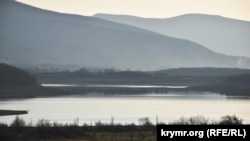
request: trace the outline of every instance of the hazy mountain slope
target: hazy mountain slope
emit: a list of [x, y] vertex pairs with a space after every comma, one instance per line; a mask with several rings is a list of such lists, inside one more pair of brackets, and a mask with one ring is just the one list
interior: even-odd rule
[[246, 69], [228, 68], [176, 68], [174, 69], [170, 69], [157, 71], [154, 73], [166, 74], [164, 75], [171, 76], [188, 76], [205, 77], [224, 77], [234, 75], [250, 74], [250, 69]]
[[[27, 72], [21, 69], [6, 64], [0, 63], [0, 99], [19, 98], [30, 98], [42, 96], [56, 96], [69, 94], [70, 93], [66, 92], [56, 89], [43, 87], [39, 85], [36, 78]], [[0, 112], [4, 112], [2, 111], [0, 110]]]
[[0, 61], [13, 64], [38, 64], [42, 63], [67, 64], [72, 64], [95, 67], [113, 67], [125, 69], [127, 68], [140, 69], [157, 69], [173, 67], [200, 67], [204, 66], [223, 67], [239, 67], [239, 58], [227, 56], [215, 53], [200, 45], [189, 41], [163, 36], [159, 34], [134, 27], [107, 21], [91, 17], [65, 14], [48, 11], [36, 8], [12, 1], [2, 0], [0, 3], [0, 18], [3, 22], [0, 22]]
[[217, 52], [229, 55], [244, 56], [250, 57], [250, 22], [232, 19], [212, 15], [192, 14], [188, 14], [171, 18], [161, 19], [155, 19], [135, 17], [132, 16], [118, 15], [98, 14], [94, 16], [96, 17], [125, 24], [132, 25], [153, 31], [169, 36], [190, 40], [205, 46], [210, 49]]
[[37, 85], [37, 83], [35, 77], [31, 76], [28, 72], [25, 71], [9, 65], [0, 63], [0, 88], [8, 87], [27, 86], [33, 85], [33, 86]]

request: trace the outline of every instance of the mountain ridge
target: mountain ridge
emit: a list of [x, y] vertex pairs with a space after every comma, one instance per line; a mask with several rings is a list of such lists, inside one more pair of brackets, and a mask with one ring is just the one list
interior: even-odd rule
[[248, 38], [250, 35], [250, 21], [246, 21], [242, 20], [232, 19], [216, 15], [194, 14], [188, 14], [180, 15], [175, 17], [167, 18], [159, 19], [161, 18], [143, 18], [126, 15], [99, 14], [96, 14], [92, 16], [95, 17], [115, 22], [131, 25], [152, 31], [157, 32], [163, 35], [169, 36], [182, 39], [186, 39], [200, 44], [216, 52], [225, 54], [229, 55], [250, 57], [250, 42]]
[[0, 17], [5, 20], [0, 23], [1, 34], [0, 32], [0, 61], [12, 64], [64, 64], [88, 66], [95, 67], [110, 68], [115, 67], [121, 69], [160, 69], [176, 67], [200, 67], [204, 66], [211, 67], [246, 67], [238, 64], [240, 57], [228, 56], [219, 54], [200, 45], [190, 41], [164, 36], [158, 33], [145, 30], [133, 26], [129, 26], [92, 17], [65, 14], [47, 11], [16, 2], [12, 2], [1, 1], [1, 10]]
[[228, 17], [223, 16], [214, 14], [210, 14], [194, 13], [190, 13], [182, 14], [170, 17], [161, 17], [163, 18], [157, 17], [143, 17], [135, 15], [121, 14], [104, 13], [103, 13], [96, 13], [90, 16], [95, 17], [96, 17], [104, 15], [118, 16], [127, 17], [134, 18], [149, 19], [149, 20], [152, 19], [161, 20], [165, 20], [169, 19], [174, 18], [185, 16], [200, 16], [198, 15], [203, 16], [213, 16], [215, 17], [228, 19], [233, 20], [245, 22], [250, 22], [250, 21], [241, 19], [234, 18]]

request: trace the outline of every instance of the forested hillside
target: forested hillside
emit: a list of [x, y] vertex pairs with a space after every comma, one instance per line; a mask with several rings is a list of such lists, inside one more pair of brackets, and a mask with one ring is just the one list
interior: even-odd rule
[[12, 66], [10, 66], [6, 64], [0, 63], [0, 87], [14, 87], [19, 86], [32, 85], [36, 85], [36, 78], [32, 76], [27, 72], [25, 71]]
[[21, 69], [5, 64], [0, 63], [0, 99], [3, 98], [27, 98], [43, 96], [51, 96], [67, 94], [67, 92], [53, 88], [47, 88], [43, 87], [37, 82], [36, 78], [27, 72]]

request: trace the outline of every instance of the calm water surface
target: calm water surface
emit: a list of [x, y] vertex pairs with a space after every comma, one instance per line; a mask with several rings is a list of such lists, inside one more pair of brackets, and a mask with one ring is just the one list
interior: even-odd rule
[[[0, 109], [17, 110], [29, 110], [29, 114], [20, 116], [28, 122], [36, 123], [40, 119], [47, 119], [52, 122], [67, 123], [73, 123], [76, 118], [79, 118], [80, 124], [86, 123], [89, 124], [93, 124], [98, 121], [110, 123], [112, 116], [115, 123], [133, 123], [138, 124], [138, 119], [142, 117], [149, 117], [154, 124], [158, 115], [158, 121], [167, 123], [177, 119], [183, 116], [186, 117], [202, 115], [211, 119], [217, 120], [222, 116], [230, 114], [231, 115], [235, 114], [243, 119], [245, 123], [250, 123], [250, 99], [246, 98], [227, 97], [213, 93], [204, 93], [201, 95], [194, 94], [174, 93], [169, 92], [168, 94], [163, 94], [149, 93], [137, 95], [103, 95], [99, 93], [90, 93], [86, 95], [76, 95], [60, 97], [40, 98], [17, 100], [0, 101]], [[7, 123], [11, 123], [15, 116], [0, 116], [0, 122]]]

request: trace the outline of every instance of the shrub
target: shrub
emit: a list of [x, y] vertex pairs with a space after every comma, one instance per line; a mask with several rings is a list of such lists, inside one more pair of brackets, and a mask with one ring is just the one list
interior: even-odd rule
[[40, 119], [39, 119], [36, 126], [39, 127], [51, 127], [52, 126], [49, 121], [50, 120]]
[[12, 122], [10, 126], [13, 127], [24, 127], [25, 126], [25, 122], [21, 117], [20, 119], [17, 115], [16, 117], [13, 122]]
[[0, 121], [0, 128], [3, 127], [8, 127], [8, 125], [4, 123], [1, 123]]
[[228, 115], [221, 117], [221, 122], [220, 120], [218, 124], [223, 125], [241, 125], [243, 121], [243, 120], [239, 118], [234, 115], [230, 116], [231, 115]]
[[182, 117], [178, 120], [171, 123], [169, 124], [180, 125], [205, 125], [209, 124], [209, 119], [204, 117], [205, 116], [196, 116], [188, 118]]
[[152, 123], [149, 118], [150, 117], [144, 117], [139, 119], [139, 124], [144, 126], [148, 126], [152, 125]]

